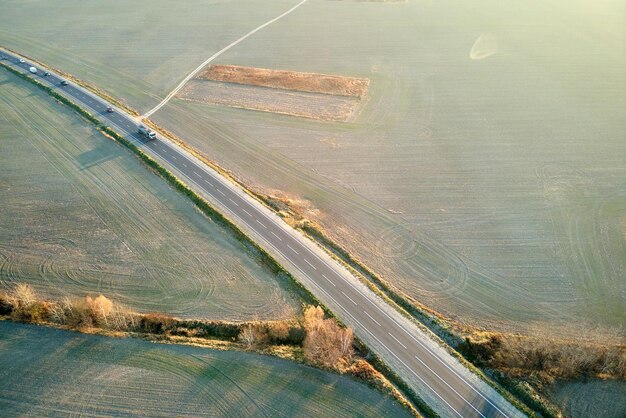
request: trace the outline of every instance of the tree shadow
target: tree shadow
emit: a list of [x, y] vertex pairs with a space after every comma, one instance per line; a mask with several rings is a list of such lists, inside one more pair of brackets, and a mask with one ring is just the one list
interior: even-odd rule
[[90, 150], [82, 153], [77, 157], [77, 161], [79, 162], [81, 171], [95, 166], [114, 159], [118, 156], [112, 152], [110, 147], [104, 144], [97, 147]]

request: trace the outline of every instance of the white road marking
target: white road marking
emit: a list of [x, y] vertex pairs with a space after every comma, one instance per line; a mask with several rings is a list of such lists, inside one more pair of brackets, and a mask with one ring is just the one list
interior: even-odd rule
[[252, 216], [247, 210], [242, 208], [242, 209], [248, 216], [252, 217]]
[[182, 165], [186, 168], [187, 168], [187, 164], [183, 162]]
[[366, 311], [363, 312], [379, 326], [383, 326], [374, 318]]
[[257, 219], [256, 218], [256, 222], [263, 226], [263, 227], [267, 229], [267, 226]]
[[347, 298], [356, 306], [357, 306], [357, 303], [344, 292], [342, 291], [341, 293]]
[[214, 187], [213, 186], [209, 181], [205, 179], [204, 182], [210, 186], [210, 187]]
[[272, 231], [270, 231], [272, 235], [273, 235], [280, 241], [282, 241], [282, 239]]
[[288, 244], [287, 245], [294, 253], [299, 254], [295, 249]]
[[238, 208], [239, 206], [239, 204], [233, 200], [229, 198], [229, 201], [236, 205]]
[[194, 173], [197, 177], [201, 177], [201, 176], [198, 172], [194, 171]]
[[305, 262], [315, 270], [317, 270], [317, 268], [313, 265], [306, 259], [304, 259]]
[[177, 157], [173, 155], [172, 154], [172, 159], [177, 160]]
[[218, 189], [216, 189], [218, 193], [223, 194], [221, 195], [226, 196], [225, 193]]
[[395, 340], [406, 350], [408, 348], [403, 344], [392, 334], [388, 332], [389, 335]]
[[[349, 286], [366, 298], [374, 306], [382, 313], [396, 324], [401, 330], [407, 334], [431, 355], [454, 374], [470, 388], [507, 418], [510, 417], [506, 414], [486, 397], [475, 387], [468, 382], [465, 378], [458, 373], [434, 352], [431, 348], [427, 346], [412, 335], [408, 331], [386, 312], [376, 303], [370, 299], [352, 284], [350, 280], [346, 280]], [[305, 247], [309, 252], [311, 254], [331, 269], [334, 270], [330, 265], [313, 251], [306, 247]], [[425, 382], [420, 378], [420, 380], [424, 383], [454, 411], [460, 416], [462, 416], [453, 408], [435, 391]], [[473, 408], [476, 409], [468, 400], [461, 396], [464, 401]], [[438, 377], [443, 383], [444, 379], [440, 375], [433, 371], [434, 375]], [[392, 354], [408, 368], [404, 362], [397, 357], [394, 353], [389, 350]], [[368, 332], [382, 344], [382, 342], [370, 332]], [[416, 373], [409, 369], [416, 377], [420, 377]], [[353, 317], [356, 320], [347, 310], [346, 313]]]
[[193, 77], [209, 63], [222, 54], [238, 44], [250, 36], [269, 25], [289, 14], [306, 2], [308, 0], [302, 0], [302, 1], [285, 12], [280, 15], [261, 25], [239, 38], [210, 57], [201, 64], [193, 71], [171, 92], [156, 106], [141, 117], [143, 118], [147, 118], [163, 106]]
[[336, 286], [326, 275], [322, 273], [322, 276], [329, 282], [334, 286], [336, 287]]

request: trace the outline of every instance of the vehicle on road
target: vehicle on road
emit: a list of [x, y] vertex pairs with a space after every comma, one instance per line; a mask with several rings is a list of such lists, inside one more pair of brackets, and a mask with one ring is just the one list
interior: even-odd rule
[[50, 72], [45, 71], [47, 72], [44, 73], [44, 76], [47, 76], [45, 77], [50, 76]]
[[156, 139], [156, 133], [147, 127], [143, 125], [140, 125], [138, 131], [138, 133], [146, 137], [150, 140]]
[[18, 63], [22, 64], [25, 63], [25, 60], [20, 58], [18, 61]]
[[30, 72], [34, 74], [36, 74], [38, 70], [37, 69], [37, 68], [33, 66], [32, 65], [29, 69]]
[[109, 107], [106, 108], [106, 112], [108, 113], [112, 113], [114, 112], [113, 108], [109, 106]]
[[66, 80], [62, 80], [60, 84], [63, 86], [67, 86], [68, 84], [68, 82]]

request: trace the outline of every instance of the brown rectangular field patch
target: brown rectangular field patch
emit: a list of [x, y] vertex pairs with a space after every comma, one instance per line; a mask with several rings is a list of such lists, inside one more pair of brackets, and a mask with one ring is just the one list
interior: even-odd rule
[[314, 73], [267, 69], [229, 65], [213, 65], [196, 77], [201, 79], [271, 88], [343, 96], [363, 98], [366, 94], [369, 84], [368, 79]]
[[222, 65], [213, 65], [189, 82], [176, 96], [181, 99], [198, 102], [321, 120], [346, 122], [354, 120], [363, 105], [369, 84], [369, 79], [301, 72]]

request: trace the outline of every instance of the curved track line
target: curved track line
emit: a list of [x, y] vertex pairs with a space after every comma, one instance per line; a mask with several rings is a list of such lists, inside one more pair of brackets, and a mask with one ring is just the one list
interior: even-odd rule
[[141, 116], [142, 119], [147, 118], [157, 111], [162, 107], [193, 77], [209, 63], [222, 54], [255, 33], [264, 28], [284, 17], [292, 12], [306, 2], [308, 0], [302, 0], [302, 1], [280, 15], [254, 29], [222, 49], [210, 57], [195, 69], [173, 90], [156, 106]]

